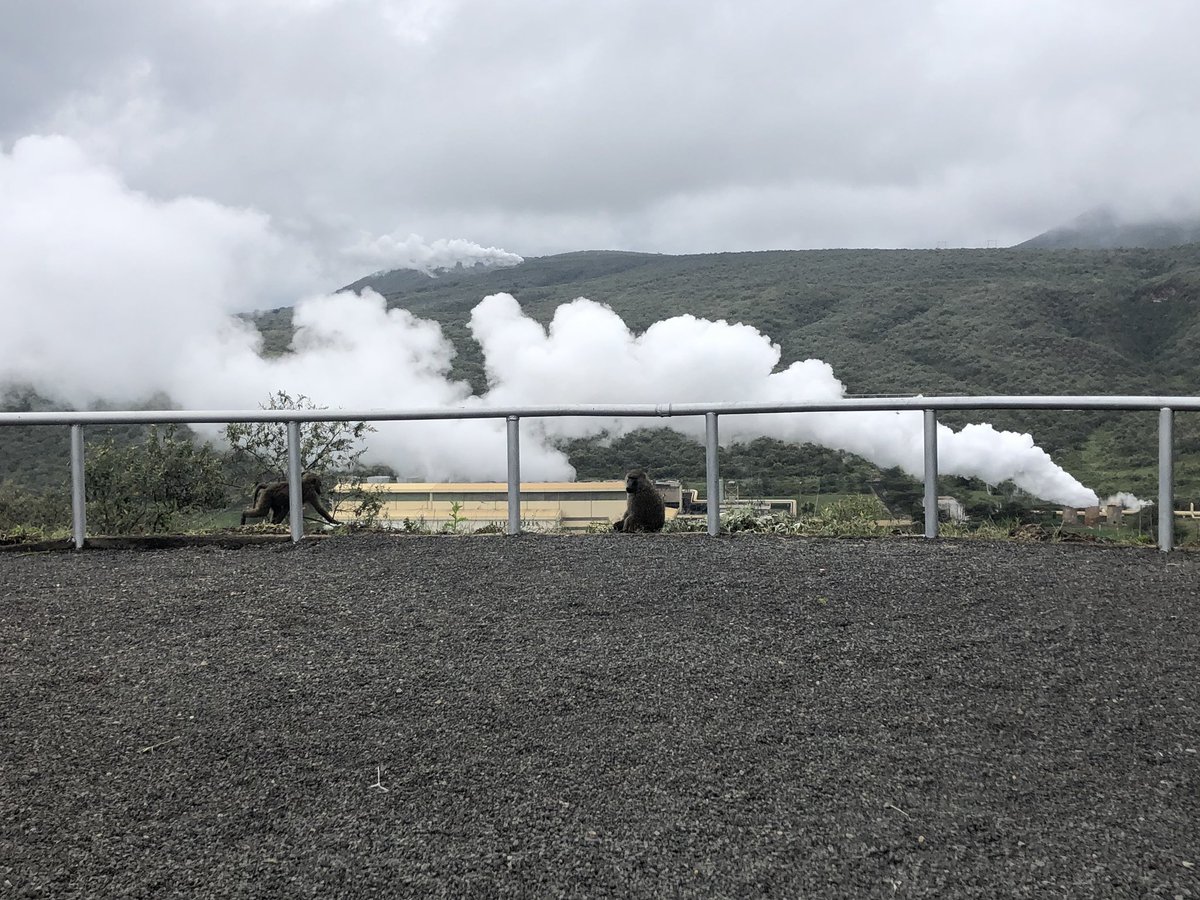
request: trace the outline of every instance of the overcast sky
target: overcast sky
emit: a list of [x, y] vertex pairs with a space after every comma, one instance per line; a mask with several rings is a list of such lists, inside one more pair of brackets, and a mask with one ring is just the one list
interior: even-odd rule
[[[92, 173], [153, 204], [198, 197], [223, 214], [252, 217], [274, 244], [290, 245], [327, 289], [436, 245], [527, 256], [599, 247], [675, 253], [778, 248], [983, 246], [1015, 243], [1104, 203], [1136, 215], [1200, 210], [1200, 4], [1192, 0], [946, 0], [732, 0], [541, 2], [512, 0], [0, 0], [0, 150], [25, 184], [59, 166]], [[65, 142], [21, 140], [60, 134]]]
[[[577, 323], [578, 347], [526, 320], [512, 297], [477, 305], [492, 391], [480, 398], [449, 377], [452, 348], [439, 331], [375, 297], [327, 296], [331, 290], [377, 270], [603, 249], [676, 253], [789, 248], [1007, 246], [1104, 205], [1135, 218], [1200, 212], [1200, 3], [1195, 0], [575, 0], [0, 0], [0, 384], [27, 384], [64, 403], [141, 401], [158, 391], [191, 408], [252, 407], [280, 388], [332, 406], [416, 406], [509, 400], [579, 402], [680, 400], [841, 394], [843, 386], [823, 362], [780, 360], [768, 337], [740, 326], [675, 318], [635, 337], [606, 309], [582, 300], [556, 314]], [[594, 374], [581, 362], [602, 343], [670, 362], [652, 340], [678, 327], [707, 333], [736, 368], [667, 389], [664, 375], [620, 386], [610, 356], [602, 353]], [[1077, 489], [1026, 436], [964, 431], [946, 443], [991, 481], [1023, 474], [1039, 497], [1075, 497]], [[431, 474], [473, 474], [453, 453], [477, 457], [480, 439], [448, 427], [443, 440], [393, 447], [398, 463]], [[260, 359], [257, 333], [229, 313], [295, 304], [299, 327], [292, 356]], [[897, 444], [878, 424], [816, 437], [892, 465]], [[577, 379], [547, 376], [551, 363]], [[503, 430], [482, 434], [503, 447]]]

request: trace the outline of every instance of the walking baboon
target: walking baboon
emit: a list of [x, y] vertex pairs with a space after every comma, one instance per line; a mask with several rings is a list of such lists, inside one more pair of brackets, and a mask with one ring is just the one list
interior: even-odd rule
[[[267, 518], [273, 524], [281, 524], [289, 517], [290, 507], [289, 482], [285, 481], [266, 483], [259, 483], [255, 488], [253, 506], [242, 511], [241, 524], [245, 526], [247, 518]], [[328, 522], [335, 525], [339, 524], [321, 500], [322, 484], [317, 473], [304, 473], [301, 480], [302, 494], [302, 503], [307, 503], [314, 509]]]
[[663, 499], [643, 469], [636, 469], [629, 472], [626, 477], [627, 508], [624, 516], [613, 525], [613, 530], [619, 532], [660, 532], [665, 522], [665, 508]]

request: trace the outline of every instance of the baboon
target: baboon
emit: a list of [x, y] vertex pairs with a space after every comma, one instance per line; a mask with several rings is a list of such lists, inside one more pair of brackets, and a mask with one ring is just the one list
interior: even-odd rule
[[627, 508], [624, 516], [612, 526], [615, 532], [656, 532], [662, 530], [665, 520], [665, 510], [663, 498], [654, 486], [643, 469], [634, 469], [626, 475]]
[[[273, 524], [281, 524], [289, 517], [290, 507], [289, 483], [285, 481], [256, 484], [253, 505], [242, 512], [241, 524], [245, 526], [247, 518], [267, 518]], [[307, 503], [314, 509], [328, 522], [335, 525], [339, 524], [321, 500], [322, 484], [319, 477], [316, 473], [307, 472], [302, 475], [301, 483], [302, 491], [302, 503]]]

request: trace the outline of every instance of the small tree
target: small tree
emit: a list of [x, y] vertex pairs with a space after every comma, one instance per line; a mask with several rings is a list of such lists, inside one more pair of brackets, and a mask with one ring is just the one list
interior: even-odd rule
[[[376, 429], [364, 422], [352, 423], [348, 421], [319, 421], [300, 423], [300, 461], [302, 470], [320, 473], [349, 471], [356, 467], [366, 448], [359, 444], [364, 435]], [[230, 423], [223, 432], [232, 449], [235, 461], [257, 467], [260, 478], [286, 478], [288, 454], [287, 429], [284, 424], [268, 423]], [[258, 405], [265, 410], [326, 410], [304, 395], [293, 397], [283, 390], [270, 395], [267, 403]]]
[[100, 529], [109, 534], [149, 533], [169, 531], [180, 513], [203, 509], [215, 509], [224, 506], [226, 497], [221, 478], [221, 460], [209, 446], [195, 446], [190, 439], [178, 437], [176, 425], [164, 427], [150, 426], [145, 442], [140, 445], [117, 446], [111, 438], [89, 449], [85, 465], [86, 500], [89, 520], [97, 523]]
[[71, 521], [71, 508], [66, 487], [57, 492], [28, 490], [0, 479], [0, 543], [6, 539], [21, 540], [41, 538], [57, 531], [66, 531]]
[[[382, 505], [378, 497], [363, 490], [360, 478], [354, 475], [366, 450], [362, 443], [363, 436], [376, 430], [366, 422], [332, 421], [300, 422], [300, 462], [302, 470], [323, 475], [345, 475], [352, 487], [344, 496], [354, 503], [351, 513], [355, 518], [372, 523], [377, 519]], [[284, 480], [287, 474], [288, 446], [286, 425], [273, 423], [231, 423], [223, 430], [231, 449], [234, 469], [250, 476], [249, 480]], [[281, 389], [270, 395], [266, 404], [259, 404], [263, 410], [325, 410], [305, 395], [292, 396]], [[336, 512], [341, 503], [337, 497], [331, 497], [331, 506]]]

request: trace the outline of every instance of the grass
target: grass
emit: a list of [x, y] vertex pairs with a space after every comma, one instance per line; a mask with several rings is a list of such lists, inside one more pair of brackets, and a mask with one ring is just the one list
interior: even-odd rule
[[11, 544], [29, 544], [47, 541], [67, 540], [73, 537], [73, 531], [71, 527], [55, 526], [32, 526], [19, 524], [0, 529], [0, 545]]
[[[920, 520], [907, 527], [881, 519], [882, 506], [873, 495], [824, 495], [817, 511], [793, 518], [776, 514], [759, 514], [744, 508], [727, 509], [720, 519], [722, 534], [750, 533], [802, 537], [881, 537], [922, 533]], [[1132, 518], [1123, 525], [1090, 527], [1028, 524], [1015, 519], [988, 519], [965, 523], [940, 522], [939, 537], [969, 540], [1060, 541], [1084, 541], [1135, 546], [1155, 543], [1147, 522], [1140, 525]], [[274, 525], [264, 522], [239, 527], [239, 509], [227, 509], [189, 516], [171, 533], [198, 536], [216, 534], [288, 534], [289, 524]], [[346, 524], [337, 533], [386, 533], [428, 535], [440, 534], [465, 536], [505, 534], [505, 523], [498, 522], [474, 531], [431, 526], [422, 519], [404, 519], [396, 523]], [[73, 533], [69, 526], [46, 526], [13, 525], [0, 530], [0, 544], [21, 544], [70, 539]], [[708, 519], [703, 515], [671, 518], [663, 529], [668, 534], [706, 533]], [[1177, 519], [1176, 547], [1200, 547], [1200, 519]], [[533, 534], [566, 534], [561, 528], [524, 522], [521, 531]], [[583, 534], [611, 534], [611, 527], [599, 522]], [[306, 524], [309, 534], [320, 531]]]

